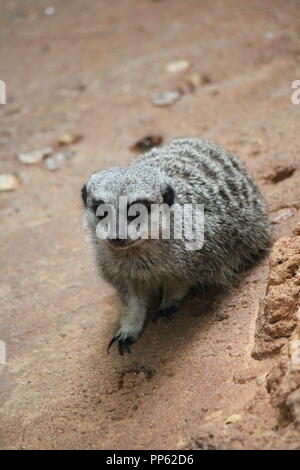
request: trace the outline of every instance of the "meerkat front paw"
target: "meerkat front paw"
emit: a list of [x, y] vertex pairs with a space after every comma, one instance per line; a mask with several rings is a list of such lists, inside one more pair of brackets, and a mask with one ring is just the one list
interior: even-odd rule
[[108, 348], [108, 353], [109, 353], [111, 346], [117, 341], [118, 345], [119, 354], [123, 356], [124, 352], [132, 353], [131, 352], [131, 350], [129, 346], [133, 344], [137, 340], [138, 336], [136, 333], [136, 331], [132, 331], [128, 329], [124, 330], [120, 329], [117, 334], [113, 337], [109, 343]]

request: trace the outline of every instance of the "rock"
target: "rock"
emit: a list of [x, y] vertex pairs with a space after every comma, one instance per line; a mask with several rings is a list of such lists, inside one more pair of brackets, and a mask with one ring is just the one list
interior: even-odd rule
[[52, 156], [45, 159], [44, 162], [45, 167], [50, 171], [55, 171], [59, 169], [63, 166], [65, 160], [68, 159], [73, 158], [75, 154], [75, 152], [67, 149], [59, 152]]
[[169, 106], [173, 104], [180, 99], [182, 95], [180, 92], [176, 91], [167, 91], [165, 92], [160, 92], [152, 94], [151, 100], [154, 105], [161, 107], [165, 106]]
[[276, 215], [272, 217], [271, 221], [273, 224], [277, 224], [283, 222], [284, 222], [295, 215], [297, 211], [297, 209], [293, 207], [289, 208], [286, 208], [279, 211], [278, 211]]
[[282, 350], [279, 363], [272, 370], [268, 377], [267, 384], [267, 388], [271, 396], [271, 402], [273, 406], [279, 408], [284, 426], [288, 422], [292, 422], [295, 427], [299, 430], [300, 426], [300, 307], [296, 316], [297, 324], [286, 347]]
[[51, 147], [47, 147], [39, 150], [35, 150], [27, 153], [23, 153], [18, 156], [18, 158], [21, 163], [29, 165], [38, 163], [44, 158], [52, 154], [53, 150]]
[[265, 383], [266, 381], [267, 373], [263, 374], [262, 375], [257, 377], [256, 381], [257, 385], [261, 385]]
[[273, 31], [265, 31], [264, 36], [266, 39], [273, 39], [275, 35]]
[[270, 255], [270, 271], [267, 288], [266, 295], [263, 301], [261, 301], [258, 314], [255, 336], [255, 345], [251, 355], [258, 360], [276, 353], [286, 344], [297, 323], [296, 313], [299, 307], [300, 301], [300, 226], [299, 223], [292, 232], [291, 236], [279, 239], [275, 244]]
[[190, 63], [186, 60], [177, 60], [179, 61], [170, 62], [165, 68], [166, 72], [172, 74], [176, 73], [183, 72], [189, 69], [190, 65]]
[[15, 174], [0, 174], [0, 191], [12, 191], [16, 189], [20, 186], [21, 183], [19, 177]]
[[50, 171], [55, 171], [62, 167], [63, 165], [64, 159], [63, 155], [59, 153], [52, 157], [45, 159], [45, 167]]
[[49, 6], [45, 8], [45, 14], [48, 16], [52, 16], [55, 12], [55, 8], [53, 6]]

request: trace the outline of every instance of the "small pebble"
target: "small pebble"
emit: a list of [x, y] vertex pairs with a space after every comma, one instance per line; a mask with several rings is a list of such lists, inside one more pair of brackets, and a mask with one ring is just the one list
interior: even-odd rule
[[182, 72], [188, 70], [190, 66], [190, 63], [186, 60], [177, 60], [179, 61], [170, 62], [170, 63], [166, 65], [165, 69], [167, 73], [171, 73], [172, 74]]
[[267, 373], [263, 374], [262, 375], [257, 377], [256, 381], [257, 385], [261, 385], [265, 383], [266, 379]]
[[50, 147], [46, 147], [46, 148], [26, 153], [23, 153], [18, 156], [18, 158], [21, 163], [29, 165], [38, 163], [39, 162], [44, 158], [50, 155], [53, 151], [54, 150]]
[[21, 185], [20, 180], [17, 175], [13, 174], [0, 174], [0, 191], [11, 191], [16, 189]]
[[273, 217], [271, 221], [273, 224], [277, 224], [283, 222], [284, 222], [295, 215], [297, 211], [295, 208], [288, 208], [280, 211], [277, 215]]
[[55, 171], [59, 169], [63, 166], [65, 160], [74, 157], [75, 153], [74, 151], [69, 150], [65, 150], [45, 159], [44, 163], [46, 168], [50, 171]]
[[171, 105], [181, 98], [182, 94], [176, 91], [168, 91], [166, 92], [162, 92], [154, 93], [151, 98], [153, 104], [160, 107], [167, 106]]
[[271, 39], [274, 38], [275, 35], [273, 31], [267, 31], [264, 33], [264, 37], [267, 39]]
[[55, 12], [55, 8], [52, 6], [48, 6], [50, 7], [45, 8], [45, 14], [49, 16], [53, 15]]

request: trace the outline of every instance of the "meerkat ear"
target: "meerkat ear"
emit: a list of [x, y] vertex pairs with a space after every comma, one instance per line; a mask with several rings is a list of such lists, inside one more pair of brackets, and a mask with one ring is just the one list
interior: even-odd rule
[[169, 204], [167, 205], [171, 206], [174, 204], [175, 198], [175, 194], [174, 190], [170, 184], [168, 184], [163, 193], [163, 199], [164, 203]]
[[81, 193], [83, 202], [84, 202], [85, 207], [87, 207], [87, 188], [86, 183], [82, 188]]

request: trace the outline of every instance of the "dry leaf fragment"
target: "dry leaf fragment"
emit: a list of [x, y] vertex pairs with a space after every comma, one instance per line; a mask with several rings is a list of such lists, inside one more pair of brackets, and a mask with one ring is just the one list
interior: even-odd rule
[[77, 143], [81, 140], [82, 140], [82, 135], [76, 134], [78, 135], [74, 135], [67, 133], [65, 133], [60, 136], [57, 141], [59, 145], [63, 146], [72, 144]]
[[207, 85], [212, 83], [212, 79], [209, 75], [205, 74], [202, 74], [201, 79], [201, 84], [203, 85]]
[[187, 78], [187, 84], [191, 91], [193, 91], [198, 87], [201, 85], [201, 77], [199, 73], [193, 72], [195, 73], [191, 73]]
[[130, 149], [130, 150], [140, 152], [145, 152], [149, 150], [154, 147], [161, 145], [163, 139], [161, 136], [155, 135], [151, 135], [143, 138], [136, 142]]
[[291, 165], [286, 165], [288, 166], [275, 166], [272, 170], [272, 172], [268, 175], [264, 176], [264, 179], [267, 180], [271, 181], [273, 183], [278, 183], [292, 176], [296, 170], [296, 167], [295, 167]]

